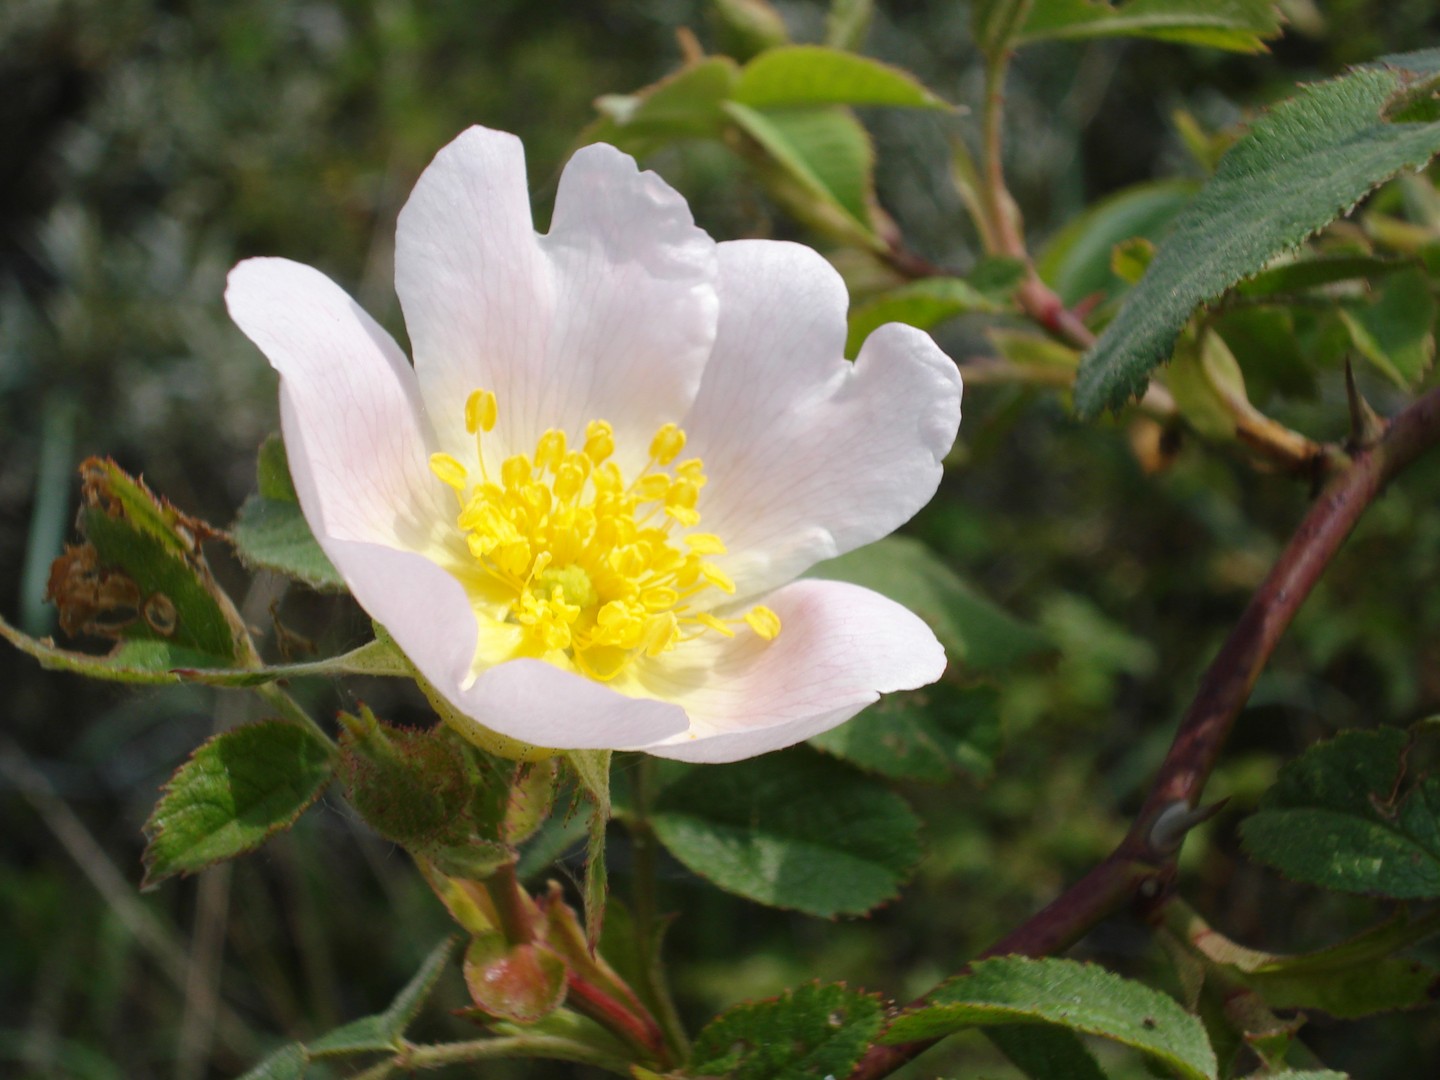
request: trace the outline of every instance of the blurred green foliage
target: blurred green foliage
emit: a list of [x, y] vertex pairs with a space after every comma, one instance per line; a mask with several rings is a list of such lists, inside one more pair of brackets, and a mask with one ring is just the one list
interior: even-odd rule
[[[9, 0], [0, 9], [0, 348], [0, 608], [47, 632], [39, 596], [75, 504], [63, 485], [85, 453], [110, 453], [185, 510], [225, 525], [254, 486], [254, 450], [275, 426], [274, 376], [223, 315], [223, 275], [239, 257], [274, 253], [321, 267], [402, 336], [389, 274], [394, 216], [430, 155], [470, 122], [520, 133], [540, 206], [601, 94], [633, 92], [677, 66], [676, 26], [719, 44], [705, 4], [659, 0], [592, 0], [560, 6], [508, 0], [245, 0]], [[1295, 478], [1257, 472], [1234, 453], [1138, 425], [1078, 426], [1052, 393], [1014, 385], [969, 388], [961, 443], [940, 495], [910, 530], [979, 593], [1042, 631], [1055, 649], [996, 681], [1004, 737], [991, 775], [906, 790], [925, 822], [926, 858], [900, 900], [863, 921], [832, 922], [751, 907], [666, 864], [664, 906], [685, 912], [667, 941], [687, 1017], [696, 1026], [723, 1007], [820, 976], [907, 999], [932, 986], [1105, 854], [1122, 833], [1203, 666], [1302, 512], [1309, 493]], [[40, 1077], [233, 1076], [271, 1047], [383, 1009], [452, 924], [409, 864], [336, 800], [246, 861], [138, 897], [142, 826], [160, 784], [215, 725], [243, 718], [246, 705], [194, 688], [135, 694], [49, 673], [11, 649], [0, 650], [0, 820], [0, 1073]], [[1297, 30], [1268, 56], [1242, 57], [1138, 41], [1039, 45], [1018, 59], [1008, 91], [1011, 185], [1038, 242], [1102, 197], [1146, 178], [1202, 175], [1173, 114], [1184, 109], [1202, 132], [1224, 132], [1255, 106], [1345, 64], [1440, 39], [1433, 4], [1376, 0], [1294, 1]], [[1266, 672], [1214, 788], [1245, 811], [1295, 750], [1348, 724], [1403, 723], [1440, 710], [1440, 608], [1430, 596], [1440, 554], [1440, 464], [1431, 457], [1373, 507]], [[1279, 951], [1320, 948], [1368, 923], [1376, 905], [1295, 888], [1239, 856], [1232, 810], [1185, 851], [1191, 901], [1233, 937]], [[864, 111], [878, 151], [878, 198], [916, 249], [949, 268], [968, 269], [977, 249], [944, 165], [951, 135], [974, 139], [974, 117]], [[867, 53], [907, 68], [948, 101], [974, 104], [981, 80], [964, 4], [899, 0], [881, 5], [865, 39]], [[665, 149], [650, 162], [682, 190], [715, 236], [805, 236], [715, 144]], [[1440, 1051], [1440, 1022], [1404, 1015], [1337, 1027], [1313, 1020], [1306, 1036], [1329, 1063], [1367, 1077], [1411, 1077]], [[1344, 398], [1338, 363], [1298, 391], [1258, 327], [1256, 353], [1273, 361], [1250, 385], [1274, 415], [1319, 439], [1344, 436]], [[369, 629], [351, 608], [298, 591], [283, 598], [287, 619], [325, 652], [360, 641]], [[1117, 920], [1085, 945], [1122, 971], [1160, 970], [1143, 928]], [[961, 1040], [925, 1073], [1006, 1075], [989, 1047]], [[352, 689], [388, 721], [423, 723], [423, 703], [383, 682]], [[450, 970], [415, 1034], [466, 1032], [445, 1010], [465, 1003], [458, 975]], [[256, 625], [283, 599], [222, 562], [217, 570]], [[223, 995], [215, 1048], [192, 1044], [204, 1000], [184, 990], [215, 977]], [[797, 42], [824, 38], [825, 4], [777, 4]], [[939, 332], [952, 356], [991, 351], [977, 324], [961, 319]], [[319, 685], [296, 689], [320, 715], [355, 702]], [[628, 851], [618, 830], [612, 837], [612, 883], [625, 889]], [[1363, 384], [1378, 408], [1399, 400], [1378, 376]], [[537, 1075], [538, 1066], [488, 1065], [487, 1076]]]

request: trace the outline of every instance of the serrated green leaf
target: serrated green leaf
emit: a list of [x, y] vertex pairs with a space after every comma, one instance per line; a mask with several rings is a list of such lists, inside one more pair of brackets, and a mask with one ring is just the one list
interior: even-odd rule
[[1000, 737], [998, 694], [990, 687], [960, 689], [948, 683], [938, 683], [918, 691], [887, 695], [851, 720], [809, 740], [811, 745], [862, 768], [891, 778], [933, 782], [949, 780], [959, 771], [981, 779], [991, 775]]
[[1440, 148], [1440, 123], [1406, 124], [1388, 122], [1383, 115], [1388, 103], [1416, 78], [1397, 69], [1367, 68], [1308, 88], [1259, 119], [1223, 158], [1215, 174], [1179, 217], [1143, 280], [1129, 294], [1120, 312], [1082, 363], [1076, 387], [1076, 406], [1083, 416], [1116, 406], [1142, 391], [1149, 371], [1166, 359], [1180, 331], [1196, 306], [1214, 299], [1351, 208], [1374, 187], [1403, 169], [1423, 166]]
[[246, 500], [232, 529], [232, 536], [237, 554], [248, 568], [272, 570], [299, 581], [320, 592], [343, 592], [346, 588], [344, 580], [320, 547], [298, 503], [267, 498], [257, 493]]
[[200, 540], [214, 531], [207, 525], [184, 515], [110, 461], [92, 458], [82, 464], [82, 503], [78, 522], [88, 544], [68, 547], [52, 569], [47, 595], [59, 607], [61, 626], [68, 634], [110, 637], [118, 641], [154, 641], [209, 657], [204, 667], [224, 667], [250, 659], [252, 652], [237, 612], [215, 582], [200, 547]]
[[720, 887], [763, 904], [824, 916], [862, 913], [893, 898], [919, 858], [918, 821], [904, 801], [872, 779], [810, 752], [770, 755], [731, 765], [711, 766], [685, 773], [682, 780], [667, 787], [656, 800], [652, 820], [658, 838], [682, 864]]
[[1024, 1023], [1051, 1023], [1074, 1031], [1108, 1038], [1143, 1052], [1167, 1068], [1193, 1080], [1215, 1080], [1218, 1065], [1200, 1021], [1166, 995], [1094, 965], [1056, 958], [1040, 959], [1005, 957], [978, 961], [968, 974], [951, 979], [927, 995], [925, 1003], [902, 1012], [888, 1027], [882, 1041], [891, 1044], [938, 1038], [972, 1026]]
[[954, 663], [963, 662], [968, 670], [977, 672], [1003, 669], [1030, 658], [1049, 648], [1049, 640], [1039, 631], [1022, 622], [973, 592], [953, 570], [920, 541], [908, 537], [892, 536], [812, 567], [807, 576], [851, 582], [871, 589], [910, 608], [930, 626]]
[[846, 356], [854, 357], [869, 334], [882, 325], [892, 322], [901, 322], [926, 330], [958, 315], [977, 312], [994, 313], [1005, 311], [1005, 305], [983, 294], [961, 278], [936, 277], [918, 280], [887, 291], [853, 307], [850, 312]]
[[193, 873], [209, 865], [251, 851], [275, 833], [289, 827], [315, 801], [333, 776], [329, 748], [303, 728], [281, 721], [261, 721], [218, 734], [202, 744], [174, 774], [144, 827], [149, 840], [144, 856], [146, 872], [143, 888], [151, 888], [172, 875]]
[[953, 108], [904, 71], [852, 53], [816, 45], [794, 45], [768, 49], [744, 66], [732, 93], [732, 100], [754, 109], [777, 109], [829, 105], [860, 105], [942, 109]]
[[1338, 312], [1357, 350], [1381, 371], [1404, 389], [1412, 390], [1430, 369], [1435, 355], [1434, 325], [1436, 316], [1436, 304], [1428, 277], [1422, 270], [1413, 267], [1393, 274], [1384, 284], [1373, 302], [1345, 304]]
[[1032, 1080], [1107, 1080], [1094, 1056], [1076, 1034], [1066, 1028], [1050, 1025], [1027, 1025], [987, 1028], [986, 1035], [1016, 1067]]
[[299, 1044], [290, 1044], [269, 1055], [259, 1064], [242, 1075], [238, 1080], [301, 1080], [307, 1071], [308, 1059], [304, 1047]]
[[1067, 224], [1043, 247], [1037, 260], [1037, 271], [1069, 306], [1100, 293], [1110, 298], [1122, 292], [1124, 284], [1112, 269], [1111, 254], [1116, 244], [1138, 236], [1158, 242], [1172, 221], [1194, 197], [1200, 185], [1191, 180], [1171, 180], [1135, 185], [1096, 203]]
[[[790, 208], [812, 226], [844, 235], [862, 244], [879, 245], [870, 216], [873, 188], [874, 151], [869, 136], [848, 109], [838, 106], [759, 110], [734, 101], [725, 103], [725, 111], [744, 133], [752, 138], [803, 196], [786, 200]], [[784, 199], [783, 189], [775, 193]]]
[[879, 999], [839, 984], [823, 985], [816, 983], [796, 988], [775, 999], [736, 1006], [711, 1022], [696, 1037], [689, 1075], [725, 1076], [730, 1080], [797, 1080], [802, 1077], [842, 1077], [848, 1074], [881, 1029], [884, 1013]]
[[1141, 36], [1182, 44], [1207, 46], [1239, 52], [1264, 52], [1266, 39], [1280, 36], [1282, 20], [1274, 0], [1134, 0], [1114, 6], [1101, 0], [1038, 0], [1018, 36], [1017, 44], [1048, 39], [1076, 40], [1117, 36]]
[[687, 138], [718, 138], [727, 120], [722, 105], [728, 98], [739, 73], [739, 66], [730, 57], [712, 56], [690, 65], [633, 95], [611, 95], [600, 98], [596, 104], [603, 115], [581, 135], [581, 144], [603, 141], [637, 157], [643, 157], [670, 143]]
[[1315, 747], [1285, 766], [1255, 813], [1241, 825], [1241, 835], [1249, 854], [1297, 881], [1337, 890], [1404, 899], [1440, 897], [1440, 778], [1424, 776], [1397, 802], [1397, 787], [1403, 775], [1403, 756], [1409, 743], [1406, 733], [1395, 728], [1369, 732], [1347, 732]]
[[412, 978], [385, 1011], [347, 1024], [306, 1045], [305, 1049], [311, 1057], [319, 1058], [345, 1056], [375, 1052], [390, 1053], [400, 1048], [405, 1030], [421, 1009], [454, 952], [458, 939], [452, 937], [444, 941], [432, 951]]

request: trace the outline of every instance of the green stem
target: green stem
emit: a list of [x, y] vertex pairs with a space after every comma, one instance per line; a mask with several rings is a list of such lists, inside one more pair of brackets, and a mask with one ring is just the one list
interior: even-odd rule
[[430, 1045], [406, 1045], [400, 1053], [361, 1074], [359, 1080], [369, 1077], [376, 1080], [397, 1069], [408, 1071], [440, 1068], [455, 1064], [505, 1058], [542, 1058], [595, 1066], [625, 1076], [630, 1076], [630, 1063], [622, 1058], [572, 1039], [550, 1035], [527, 1034]]
[[689, 1041], [679, 1017], [657, 949], [659, 926], [657, 911], [658, 878], [657, 869], [658, 843], [649, 819], [654, 780], [655, 760], [647, 755], [642, 757], [634, 775], [634, 811], [624, 819], [632, 838], [634, 867], [632, 899], [637, 946], [644, 980], [642, 992], [662, 1029], [668, 1047], [675, 1060], [685, 1061], [689, 1053]]

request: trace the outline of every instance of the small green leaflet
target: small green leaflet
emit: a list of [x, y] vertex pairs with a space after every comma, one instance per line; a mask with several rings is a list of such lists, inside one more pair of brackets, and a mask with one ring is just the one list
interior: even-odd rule
[[1215, 299], [1233, 285], [1254, 274], [1348, 210], [1376, 186], [1404, 169], [1423, 167], [1440, 148], [1440, 122], [1396, 123], [1386, 117], [1391, 104], [1427, 85], [1397, 57], [1389, 67], [1360, 68], [1343, 77], [1310, 86], [1261, 117], [1222, 159], [1215, 173], [1177, 220], [1142, 281], [1129, 293], [1120, 312], [1082, 363], [1076, 385], [1076, 408], [1090, 417], [1143, 391], [1148, 373], [1167, 358], [1181, 329], [1197, 306]]
[[1404, 794], [1399, 793], [1409, 736], [1400, 729], [1384, 729], [1371, 732], [1349, 731], [1315, 747], [1285, 766], [1256, 813], [1241, 825], [1241, 835], [1248, 853], [1294, 880], [1331, 889], [1401, 899], [1426, 899], [1440, 896], [1440, 777], [1418, 777]]
[[1051, 1023], [1078, 1032], [1104, 1037], [1134, 1048], [1189, 1080], [1216, 1080], [1217, 1062], [1201, 1022], [1168, 996], [1094, 965], [1065, 960], [1006, 957], [979, 961], [969, 973], [947, 981], [930, 994], [926, 1002], [902, 1013], [889, 1026], [882, 1040], [889, 1045], [938, 1038], [969, 1027], [1022, 1023]]
[[304, 729], [284, 721], [271, 720], [236, 728], [205, 741], [171, 778], [145, 826], [149, 842], [144, 854], [146, 873], [142, 888], [151, 888], [172, 875], [193, 873], [217, 862], [251, 851], [272, 835], [290, 826], [318, 797], [333, 776], [330, 749]]
[[688, 1076], [724, 1076], [729, 1080], [796, 1080], [803, 1077], [842, 1077], [848, 1074], [881, 1029], [884, 1013], [878, 998], [839, 985], [813, 983], [789, 991], [776, 999], [737, 1006], [711, 1022], [697, 1035]]
[[307, 1071], [308, 1059], [302, 1046], [298, 1044], [290, 1044], [274, 1052], [254, 1068], [244, 1073], [240, 1080], [301, 1080]]
[[830, 106], [758, 110], [733, 100], [723, 106], [730, 119], [760, 147], [791, 186], [800, 189], [787, 199], [786, 185], [771, 188], [801, 220], [822, 231], [834, 231], [863, 246], [880, 246], [872, 222], [874, 148], [866, 130], [846, 107]]
[[247, 568], [271, 570], [301, 582], [318, 591], [341, 592], [346, 590], [345, 582], [318, 544], [298, 503], [267, 499], [259, 495], [253, 495], [243, 504], [232, 530], [236, 551]]
[[957, 278], [937, 277], [919, 280], [882, 293], [855, 306], [850, 312], [846, 355], [850, 357], [857, 355], [864, 341], [872, 331], [889, 322], [902, 322], [926, 330], [958, 315], [975, 312], [994, 314], [1007, 310], [1007, 305], [982, 293], [965, 280]]
[[317, 1058], [334, 1058], [372, 1054], [392, 1054], [401, 1048], [404, 1032], [418, 1013], [434, 987], [454, 951], [457, 939], [451, 937], [432, 950], [416, 974], [385, 1011], [347, 1024], [308, 1044], [290, 1044], [275, 1052], [243, 1076], [240, 1080], [298, 1080], [306, 1074], [308, 1063]]
[[232, 538], [241, 562], [251, 569], [268, 569], [300, 581], [319, 591], [340, 592], [346, 590], [345, 582], [318, 544], [301, 510], [289, 471], [284, 445], [279, 436], [271, 435], [262, 445], [257, 457], [258, 493], [246, 500], [232, 529]]
[[951, 109], [947, 102], [935, 95], [904, 71], [852, 53], [816, 45], [795, 45], [769, 49], [753, 59], [744, 67], [732, 93], [732, 100], [749, 107], [763, 109], [823, 105], [859, 105]]
[[731, 58], [716, 56], [699, 61], [632, 95], [606, 95], [596, 102], [602, 116], [582, 134], [582, 143], [605, 141], [639, 158], [667, 144], [684, 138], [719, 138], [726, 123], [723, 107], [739, 75], [739, 68]]
[[811, 751], [772, 754], [738, 763], [688, 771], [658, 795], [651, 818], [658, 838], [683, 865], [720, 887], [763, 904], [824, 916], [860, 914], [895, 897], [920, 857], [918, 822], [908, 805], [878, 782]]
[[1014, 43], [1019, 44], [1048, 39], [1072, 40], [1118, 36], [1141, 36], [1182, 44], [1213, 47], [1238, 52], [1265, 52], [1264, 39], [1279, 36], [1282, 21], [1275, 0], [1133, 0], [1113, 6], [1103, 0], [1037, 0]]

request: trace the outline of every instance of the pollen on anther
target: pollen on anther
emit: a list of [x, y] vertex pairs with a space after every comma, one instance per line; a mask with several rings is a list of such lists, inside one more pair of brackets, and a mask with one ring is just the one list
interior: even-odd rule
[[444, 483], [458, 492], [463, 492], [468, 482], [468, 474], [465, 468], [457, 459], [450, 455], [442, 452], [438, 452], [431, 455], [429, 462], [432, 472]]
[[766, 640], [773, 640], [780, 633], [781, 623], [777, 614], [771, 609], [762, 605], [757, 605], [744, 615], [745, 621], [757, 635]]
[[468, 433], [474, 434], [479, 430], [487, 433], [494, 429], [498, 413], [498, 403], [494, 393], [487, 390], [477, 389], [470, 394], [465, 405], [465, 422]]
[[669, 465], [679, 454], [686, 444], [686, 434], [675, 423], [667, 423], [658, 430], [651, 443], [650, 454], [660, 465]]

